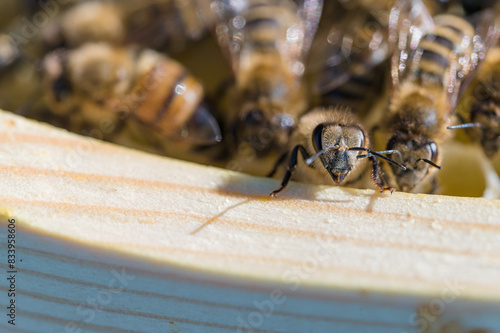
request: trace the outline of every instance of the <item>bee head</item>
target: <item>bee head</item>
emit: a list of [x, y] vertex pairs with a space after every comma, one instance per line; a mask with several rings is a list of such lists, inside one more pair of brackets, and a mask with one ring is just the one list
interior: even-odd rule
[[315, 151], [319, 155], [321, 163], [332, 178], [336, 184], [340, 184], [355, 167], [358, 163], [357, 159], [361, 151], [351, 150], [348, 148], [361, 147], [365, 147], [366, 136], [363, 130], [359, 127], [355, 125], [333, 124], [320, 124], [314, 130], [312, 136], [312, 140]]
[[431, 171], [430, 167], [440, 168], [436, 163], [438, 156], [438, 148], [435, 142], [425, 137], [409, 138], [397, 136], [393, 136], [389, 141], [387, 146], [387, 150], [394, 150], [400, 153], [395, 153], [391, 156], [393, 160], [406, 166], [406, 170], [393, 165], [391, 165], [392, 170], [399, 188], [404, 191], [410, 191], [422, 182], [422, 181]]
[[257, 155], [264, 155], [271, 150], [286, 145], [291, 128], [294, 126], [294, 118], [284, 113], [275, 113], [271, 110], [267, 110], [257, 107], [250, 107], [243, 111], [233, 127], [233, 135], [237, 143], [245, 143], [254, 149]]

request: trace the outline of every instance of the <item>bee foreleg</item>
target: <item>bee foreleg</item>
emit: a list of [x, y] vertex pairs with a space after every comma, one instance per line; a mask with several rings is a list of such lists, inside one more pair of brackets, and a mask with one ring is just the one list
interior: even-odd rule
[[392, 194], [395, 190], [395, 188], [391, 187], [385, 186], [381, 178], [380, 173], [381, 173], [378, 161], [375, 156], [371, 155], [369, 157], [372, 162], [372, 168], [371, 177], [372, 181], [379, 191], [382, 193], [387, 190], [389, 190]]
[[268, 177], [273, 177], [277, 170], [280, 165], [285, 161], [288, 154], [288, 152], [285, 152], [285, 153], [281, 155], [274, 165], [272, 170], [265, 176]]
[[289, 163], [286, 174], [285, 175], [281, 184], [280, 188], [274, 191], [269, 195], [272, 197], [277, 197], [277, 194], [283, 190], [288, 184], [292, 175], [292, 174], [296, 167], [298, 162], [297, 158], [299, 150], [302, 154], [302, 158], [305, 160], [309, 157], [305, 149], [302, 145], [297, 145], [292, 151], [290, 157]]

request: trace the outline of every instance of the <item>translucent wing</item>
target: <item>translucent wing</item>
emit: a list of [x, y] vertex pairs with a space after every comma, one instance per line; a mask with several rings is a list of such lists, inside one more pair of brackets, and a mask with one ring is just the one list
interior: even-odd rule
[[[488, 50], [498, 44], [500, 33], [500, 23], [493, 10], [484, 10], [471, 16], [468, 20], [475, 28], [475, 33], [471, 40], [469, 52], [463, 52], [466, 50], [460, 50], [461, 52], [457, 54], [458, 62], [457, 79], [462, 81], [459, 89], [454, 89], [452, 85], [448, 86], [448, 91], [454, 91], [454, 94], [450, 94], [450, 100], [455, 104], [459, 96], [463, 92], [474, 77], [476, 72], [485, 58]], [[449, 83], [453, 85], [453, 80]]]
[[485, 57], [488, 50], [494, 43], [498, 36], [498, 28], [495, 23], [495, 16], [492, 10], [486, 10], [469, 17], [466, 21], [471, 24], [466, 29], [465, 24], [453, 23], [454, 17], [450, 15], [440, 15], [434, 18], [437, 26], [449, 27], [455, 25], [455, 27], [463, 27], [462, 30], [463, 35], [461, 41], [456, 46], [450, 57], [450, 69], [443, 81], [448, 94], [448, 100], [452, 111], [456, 104], [460, 95], [473, 77], [480, 64]]
[[389, 44], [392, 50], [391, 69], [391, 75], [393, 90], [398, 87], [402, 80], [409, 75], [416, 67], [411, 64], [418, 61], [418, 49], [420, 41], [423, 35], [433, 30], [434, 26], [433, 20], [423, 3], [419, 0], [398, 0], [391, 11], [389, 21]]
[[391, 14], [390, 29], [390, 40], [395, 49], [391, 71], [394, 87], [398, 87], [402, 80], [417, 81], [424, 86], [430, 83], [439, 85], [443, 87], [443, 92], [447, 94], [450, 111], [452, 111], [463, 88], [486, 55], [487, 50], [497, 37], [497, 30], [493, 13], [489, 11], [484, 11], [466, 20], [461, 17], [450, 14], [445, 14], [434, 16], [433, 21], [426, 22], [431, 19], [425, 12], [425, 8], [418, 8], [414, 1], [398, 2]]
[[324, 55], [325, 61], [318, 63], [322, 64], [317, 69], [321, 72], [318, 84], [318, 91], [322, 96], [345, 83], [352, 77], [368, 77], [374, 69], [388, 58], [389, 54], [387, 28], [367, 11], [360, 8], [346, 11], [342, 17], [336, 20], [330, 28], [327, 37], [322, 39], [323, 44], [319, 47]]
[[210, 10], [216, 22], [215, 31], [218, 42], [224, 52], [230, 60], [233, 71], [236, 75], [249, 56], [255, 52], [278, 52], [284, 61], [289, 64], [294, 73], [300, 76], [304, 70], [304, 59], [311, 45], [320, 17], [322, 5], [322, 0], [306, 0], [294, 2], [289, 0], [215, 0], [210, 5]]
[[475, 28], [475, 35], [473, 40], [474, 56], [472, 59], [471, 69], [473, 70], [477, 69], [477, 67], [486, 56], [486, 54], [490, 48], [495, 46], [498, 43], [500, 35], [500, 19], [494, 11], [490, 9], [488, 9], [469, 17], [469, 20]]

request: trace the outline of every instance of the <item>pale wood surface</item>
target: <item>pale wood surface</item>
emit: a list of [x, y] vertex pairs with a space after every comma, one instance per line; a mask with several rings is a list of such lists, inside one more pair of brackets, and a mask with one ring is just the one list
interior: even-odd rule
[[[433, 325], [457, 321], [464, 329], [483, 328], [493, 332], [500, 331], [500, 211], [500, 200], [415, 195], [402, 193], [380, 194], [371, 191], [292, 183], [278, 200], [267, 196], [280, 182], [150, 155], [81, 137], [5, 113], [0, 113], [0, 207], [2, 215], [18, 221], [18, 243], [25, 260], [20, 266], [19, 288], [26, 312], [19, 319], [27, 331], [39, 331], [33, 323], [39, 321], [43, 331], [61, 331], [68, 320], [81, 321], [87, 331], [121, 331], [216, 332], [241, 328], [237, 317], [246, 318], [256, 309], [254, 303], [270, 299], [270, 291], [277, 288], [288, 296], [261, 324], [252, 327], [253, 331], [296, 332], [415, 332], [419, 326], [413, 315], [422, 304], [443, 297], [451, 289], [455, 299], [445, 303], [444, 321], [432, 320]], [[86, 293], [95, 294], [112, 276], [109, 270], [125, 268], [137, 277], [89, 322], [74, 309], [85, 300]], [[62, 316], [55, 315], [51, 307], [60, 309]]]

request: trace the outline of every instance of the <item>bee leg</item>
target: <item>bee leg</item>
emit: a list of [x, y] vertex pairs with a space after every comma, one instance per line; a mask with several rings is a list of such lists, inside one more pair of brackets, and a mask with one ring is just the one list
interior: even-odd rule
[[265, 176], [268, 177], [273, 177], [277, 170], [280, 165], [285, 161], [288, 154], [288, 152], [285, 152], [285, 153], [281, 155], [274, 165], [272, 170]]
[[385, 187], [380, 175], [381, 173], [380, 168], [378, 162], [378, 160], [373, 155], [369, 157], [373, 164], [372, 167], [371, 177], [372, 181], [378, 190], [382, 193], [387, 190], [391, 192], [391, 195], [395, 190], [395, 188], [386, 186]]
[[300, 145], [297, 145], [292, 151], [290, 157], [289, 163], [286, 174], [285, 175], [281, 184], [280, 188], [274, 191], [269, 195], [272, 197], [277, 197], [277, 194], [283, 190], [288, 184], [292, 175], [292, 174], [295, 169], [297, 165], [297, 158], [299, 150], [302, 154], [302, 158], [305, 160], [309, 157], [304, 147]]

